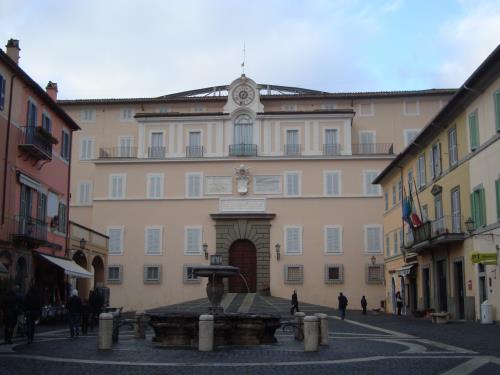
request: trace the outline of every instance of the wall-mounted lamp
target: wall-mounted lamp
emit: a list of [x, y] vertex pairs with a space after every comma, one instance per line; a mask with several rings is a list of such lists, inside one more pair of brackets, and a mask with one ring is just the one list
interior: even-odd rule
[[81, 238], [80, 241], [80, 247], [81, 249], [85, 249], [85, 248], [87, 241], [83, 238]]
[[208, 260], [208, 246], [205, 242], [202, 246], [203, 246], [203, 250], [205, 257], [206, 260]]
[[275, 246], [276, 254], [276, 258], [279, 262], [280, 258], [280, 245], [278, 242]]
[[377, 257], [373, 256], [371, 258], [371, 264], [374, 265], [376, 264], [376, 258]]
[[466, 230], [467, 230], [469, 234], [471, 234], [473, 233], [475, 228], [475, 224], [474, 220], [470, 217], [465, 221]]

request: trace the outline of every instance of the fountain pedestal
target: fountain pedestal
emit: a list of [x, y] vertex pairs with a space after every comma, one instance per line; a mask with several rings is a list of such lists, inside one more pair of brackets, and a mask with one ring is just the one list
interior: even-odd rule
[[211, 304], [209, 308], [209, 313], [213, 315], [222, 314], [224, 311], [220, 304], [222, 300], [224, 293], [224, 285], [221, 277], [217, 276], [209, 277], [209, 282], [207, 283], [206, 290], [208, 298]]

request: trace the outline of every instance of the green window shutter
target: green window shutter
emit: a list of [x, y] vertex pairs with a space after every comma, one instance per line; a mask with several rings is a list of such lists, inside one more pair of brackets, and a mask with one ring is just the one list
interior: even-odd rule
[[482, 226], [486, 225], [486, 211], [485, 196], [485, 192], [484, 188], [482, 188], [478, 190], [479, 205], [479, 220], [480, 226]]
[[500, 91], [499, 91], [494, 94], [495, 107], [495, 111], [496, 131], [499, 132], [500, 132]]
[[469, 125], [470, 139], [470, 143], [471, 151], [474, 151], [479, 145], [479, 138], [478, 129], [477, 114], [478, 113], [474, 112], [469, 115]]
[[497, 221], [500, 221], [500, 178], [495, 181], [496, 197], [497, 219]]
[[476, 203], [476, 192], [472, 192], [470, 196], [471, 208], [471, 217], [474, 222], [474, 228], [477, 228], [478, 226], [477, 210]]

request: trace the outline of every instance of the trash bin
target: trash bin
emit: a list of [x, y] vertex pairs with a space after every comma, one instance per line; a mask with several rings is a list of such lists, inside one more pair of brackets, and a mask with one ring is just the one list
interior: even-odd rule
[[119, 338], [119, 328], [121, 316], [121, 312], [122, 308], [113, 308], [109, 307], [104, 309], [104, 312], [111, 314], [113, 318], [112, 340], [113, 343], [117, 343]]
[[487, 300], [482, 303], [480, 307], [481, 311], [481, 324], [493, 324], [492, 307], [492, 306]]

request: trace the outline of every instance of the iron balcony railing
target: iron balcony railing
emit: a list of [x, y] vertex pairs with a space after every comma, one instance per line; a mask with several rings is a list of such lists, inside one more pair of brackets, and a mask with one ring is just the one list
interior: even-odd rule
[[157, 159], [162, 159], [166, 157], [166, 147], [162, 146], [155, 146], [151, 147], [148, 147], [148, 158]]
[[425, 222], [418, 227], [410, 229], [406, 234], [405, 243], [405, 247], [409, 248], [410, 247], [426, 241], [434, 241], [442, 236], [457, 235], [464, 235], [463, 228], [464, 228], [463, 217], [459, 215], [447, 215], [440, 218], [430, 221]]
[[339, 144], [324, 144], [323, 147], [323, 155], [329, 156], [334, 155], [340, 155], [341, 153], [341, 145]]
[[379, 154], [385, 154], [389, 155], [394, 153], [393, 150], [393, 143], [363, 143], [361, 144], [352, 144], [352, 155]]
[[186, 157], [203, 157], [203, 150], [204, 152], [203, 146], [186, 146]]
[[137, 158], [137, 148], [135, 147], [111, 147], [109, 148], [100, 148], [99, 154], [99, 158], [101, 159], [120, 158]]
[[231, 144], [233, 145], [229, 145], [229, 156], [257, 156], [257, 145], [255, 144]]
[[284, 154], [287, 156], [297, 156], [301, 155], [301, 145], [299, 144], [285, 144], [284, 147]]
[[23, 216], [19, 215], [14, 217], [13, 227], [11, 231], [13, 238], [17, 240], [23, 240], [29, 242], [35, 242], [42, 243], [47, 240], [47, 229], [48, 227], [46, 223], [40, 220], [27, 216]]
[[41, 160], [52, 160], [52, 142], [47, 138], [42, 135], [40, 130], [36, 127], [31, 126], [27, 126], [22, 128], [23, 138], [19, 145], [19, 149], [20, 148], [36, 157]]

